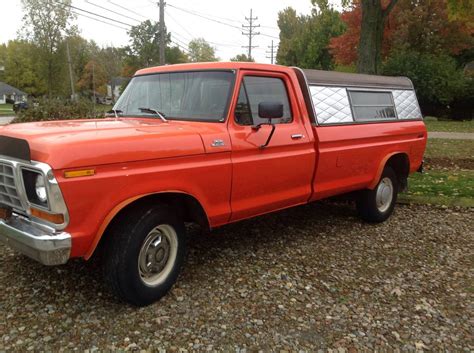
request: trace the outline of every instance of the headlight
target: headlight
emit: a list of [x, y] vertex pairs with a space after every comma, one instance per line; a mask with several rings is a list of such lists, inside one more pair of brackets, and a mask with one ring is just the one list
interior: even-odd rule
[[40, 206], [45, 208], [49, 208], [48, 197], [48, 192], [47, 190], [45, 176], [40, 172], [35, 171], [27, 169], [23, 169], [23, 178], [26, 192], [28, 200], [32, 205]]
[[45, 179], [43, 175], [38, 175], [36, 178], [35, 187], [36, 196], [37, 196], [39, 201], [43, 203], [47, 203], [48, 199], [47, 196], [47, 192], [45, 183]]

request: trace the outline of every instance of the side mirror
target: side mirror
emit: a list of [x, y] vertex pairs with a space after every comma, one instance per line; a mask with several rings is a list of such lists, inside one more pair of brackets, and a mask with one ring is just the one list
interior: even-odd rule
[[283, 104], [278, 102], [261, 102], [258, 106], [258, 114], [260, 118], [269, 119], [269, 120], [281, 118], [283, 117], [284, 109]]

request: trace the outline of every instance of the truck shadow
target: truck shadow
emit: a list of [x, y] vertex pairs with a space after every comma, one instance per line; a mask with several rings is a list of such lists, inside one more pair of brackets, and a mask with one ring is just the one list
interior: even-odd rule
[[[311, 239], [317, 240], [320, 235], [341, 234], [336, 231], [345, 224], [358, 223], [353, 205], [346, 202], [325, 201], [280, 211], [275, 213], [221, 227], [210, 233], [201, 233], [199, 228], [193, 226], [188, 229], [187, 260], [177, 284], [168, 296], [164, 297], [159, 303], [173, 301], [178, 293], [192, 293], [194, 285], [206, 285], [200, 282], [203, 277], [212, 283], [212, 276], [218, 277], [220, 272], [233, 271], [234, 264], [226, 259], [243, 258], [246, 263], [251, 263], [257, 253], [268, 252], [277, 252], [279, 256], [285, 256], [286, 247], [298, 246], [300, 241]], [[135, 309], [120, 302], [110, 294], [103, 282], [101, 269], [98, 261], [85, 262], [80, 260], [73, 260], [65, 265], [56, 267], [47, 267], [5, 248], [0, 248], [0, 265], [7, 273], [1, 286], [9, 289], [0, 293], [0, 310], [2, 301], [9, 300], [21, 300], [22, 306], [36, 301], [36, 297], [46, 298], [45, 303], [59, 311], [65, 310], [65, 305], [80, 303], [84, 311], [92, 311], [100, 307], [105, 307], [118, 313], [126, 313]], [[9, 291], [17, 294], [13, 297]], [[28, 291], [21, 290], [28, 287]]]

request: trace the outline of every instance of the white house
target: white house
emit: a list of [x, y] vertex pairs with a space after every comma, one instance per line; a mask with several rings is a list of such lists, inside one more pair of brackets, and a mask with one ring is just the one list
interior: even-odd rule
[[26, 101], [27, 97], [27, 93], [24, 92], [18, 89], [3, 82], [0, 82], [0, 104], [4, 104], [7, 103], [7, 99], [14, 101]]

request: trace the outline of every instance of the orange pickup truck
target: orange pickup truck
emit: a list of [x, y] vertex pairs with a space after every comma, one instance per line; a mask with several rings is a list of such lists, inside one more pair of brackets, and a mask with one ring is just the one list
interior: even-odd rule
[[360, 218], [370, 222], [381, 222], [388, 218], [394, 209], [398, 191], [406, 187], [408, 174], [421, 169], [427, 134], [412, 83], [408, 78], [363, 75], [320, 71], [251, 63], [205, 63], [166, 66], [144, 69], [137, 72], [106, 119], [44, 122], [8, 125], [0, 130], [0, 240], [22, 253], [47, 265], [65, 264], [70, 258], [90, 259], [94, 253], [101, 252], [105, 279], [119, 297], [135, 305], [147, 305], [165, 295], [177, 278], [185, 256], [185, 222], [194, 222], [205, 228], [210, 229], [251, 217], [341, 194], [353, 193]]

